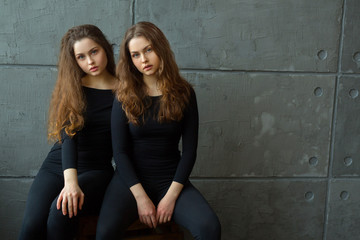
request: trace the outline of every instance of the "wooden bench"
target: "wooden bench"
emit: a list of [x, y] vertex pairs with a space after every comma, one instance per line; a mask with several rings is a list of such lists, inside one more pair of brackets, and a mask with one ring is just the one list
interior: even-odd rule
[[[124, 235], [122, 239], [125, 240], [184, 240], [184, 234], [177, 224], [170, 222], [165, 224], [159, 225], [156, 229], [152, 229], [143, 224], [138, 220], [137, 220], [128, 228]], [[95, 240], [96, 228], [98, 217], [94, 216], [90, 216], [86, 217], [81, 217], [79, 220], [79, 226], [77, 235], [76, 240]]]

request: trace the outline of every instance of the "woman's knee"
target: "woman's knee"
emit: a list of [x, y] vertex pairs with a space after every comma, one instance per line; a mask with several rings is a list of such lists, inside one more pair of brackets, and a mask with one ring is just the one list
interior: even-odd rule
[[193, 235], [195, 239], [200, 240], [220, 240], [221, 238], [221, 225], [219, 220], [215, 213], [208, 216], [201, 219], [203, 220], [201, 220], [194, 224], [194, 226], [190, 227], [190, 231]]
[[[19, 239], [21, 240], [26, 239], [45, 239], [46, 237], [46, 224], [45, 225], [43, 220], [42, 222], [41, 219], [35, 217], [33, 218], [29, 217], [25, 217], [23, 220], [22, 227], [20, 233]], [[45, 222], [46, 223], [46, 219]]]
[[64, 226], [70, 224], [71, 219], [70, 219], [68, 214], [64, 216], [61, 209], [57, 209], [56, 204], [53, 203], [51, 207], [50, 208], [49, 215], [47, 221], [47, 227], [48, 231], [51, 231], [56, 232], [62, 228]]

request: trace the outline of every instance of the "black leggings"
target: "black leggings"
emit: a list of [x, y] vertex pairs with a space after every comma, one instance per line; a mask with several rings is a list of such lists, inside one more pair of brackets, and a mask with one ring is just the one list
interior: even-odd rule
[[[117, 171], [116, 171], [109, 185], [105, 195], [98, 222], [96, 240], [112, 240], [119, 239], [126, 229], [138, 218], [138, 214], [136, 201], [129, 189], [122, 180]], [[210, 240], [219, 240], [221, 235], [221, 227], [218, 218], [207, 202], [196, 188], [189, 182], [184, 187], [179, 197], [176, 202], [172, 219], [177, 223], [188, 229], [195, 239]], [[143, 185], [147, 193], [156, 206], [167, 191], [155, 193], [149, 188]]]
[[57, 199], [64, 185], [64, 178], [62, 174], [55, 173], [47, 169], [42, 167], [36, 177], [30, 189], [26, 206], [22, 228], [20, 233], [19, 240], [40, 240], [44, 239], [53, 240], [57, 239], [62, 240], [72, 239], [77, 230], [78, 220], [78, 216], [89, 215], [98, 215], [105, 191], [108, 184], [111, 179], [113, 172], [112, 168], [105, 170], [91, 170], [78, 173], [78, 183], [85, 196], [84, 202], [82, 210], [79, 210], [77, 216], [70, 219], [67, 215], [63, 216], [61, 209], [57, 210], [56, 205]]

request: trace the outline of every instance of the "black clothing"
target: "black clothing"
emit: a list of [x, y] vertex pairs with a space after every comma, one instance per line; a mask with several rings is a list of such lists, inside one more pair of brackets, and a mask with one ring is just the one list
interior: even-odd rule
[[[220, 224], [217, 217], [204, 198], [191, 184], [188, 179], [195, 162], [198, 137], [198, 113], [195, 92], [192, 90], [190, 101], [180, 122], [175, 121], [160, 123], [157, 120], [158, 109], [161, 96], [147, 98], [151, 103], [144, 116], [144, 122], [137, 126], [129, 122], [120, 102], [114, 100], [111, 120], [112, 142], [115, 162], [117, 167], [116, 172], [106, 192], [100, 214], [97, 229], [97, 240], [117, 240], [130, 224], [138, 218], [137, 206], [136, 201], [129, 188], [140, 182], [148, 195], [156, 207], [164, 196], [173, 181], [183, 184], [184, 188], [176, 202], [173, 217], [174, 221], [189, 229], [195, 238], [210, 240], [220, 238]], [[182, 153], [180, 154], [178, 146], [180, 138], [182, 139]]]
[[[80, 172], [83, 170], [94, 169], [103, 169], [109, 166], [110, 162], [108, 160], [112, 158], [111, 131], [110, 127], [112, 103], [114, 98], [111, 90], [105, 90], [83, 87], [85, 96], [86, 97], [87, 107], [85, 114], [84, 113], [85, 124], [82, 130], [80, 131], [72, 138], [71, 138], [62, 131], [62, 136], [63, 144], [55, 143], [44, 163], [45, 165], [55, 169], [56, 173], [62, 174], [64, 169], [75, 168]], [[62, 168], [57, 167], [62, 163]]]
[[100, 209], [105, 190], [113, 174], [113, 169], [111, 163], [112, 154], [110, 120], [112, 105], [114, 97], [111, 90], [103, 90], [83, 87], [87, 105], [86, 111], [84, 115], [85, 121], [84, 127], [72, 138], [63, 133], [62, 136], [63, 144], [55, 143], [42, 165], [34, 181], [30, 190], [27, 202], [23, 224], [19, 239], [60, 239], [62, 240], [71, 239], [76, 230], [77, 222], [77, 217], [70, 218], [62, 215], [62, 210], [56, 210], [56, 204], [57, 198], [64, 186], [64, 181], [63, 170], [70, 168], [76, 168], [78, 175], [78, 183], [85, 196], [84, 203], [82, 210], [78, 210], [78, 216], [91, 214], [92, 215], [98, 214]]
[[[114, 175], [105, 194], [97, 226], [96, 237], [97, 240], [119, 240], [124, 232], [138, 217], [137, 203], [132, 193], [120, 176], [117, 170]], [[185, 185], [181, 193], [176, 202], [172, 218], [174, 222], [181, 225], [190, 231], [194, 239], [211, 240], [220, 240], [221, 228], [218, 218], [207, 202], [198, 190], [188, 181]], [[146, 192], [152, 200], [155, 206], [157, 206], [162, 197], [166, 194], [167, 189], [163, 189], [163, 191], [159, 192], [146, 188]]]
[[[116, 99], [114, 102], [111, 120], [112, 136], [112, 143], [114, 151], [114, 157], [116, 165], [120, 168], [118, 170], [121, 176], [129, 187], [141, 182], [143, 184], [154, 181], [166, 185], [174, 181], [185, 184], [191, 172], [196, 159], [196, 155], [198, 135], [198, 111], [195, 93], [193, 91], [191, 97], [189, 104], [184, 113], [183, 119], [179, 122], [172, 121], [160, 124], [156, 119], [160, 97], [150, 97], [152, 102], [151, 107], [147, 110], [144, 123], [139, 126], [129, 123], [120, 103]], [[180, 137], [182, 137], [182, 155], [178, 149]]]

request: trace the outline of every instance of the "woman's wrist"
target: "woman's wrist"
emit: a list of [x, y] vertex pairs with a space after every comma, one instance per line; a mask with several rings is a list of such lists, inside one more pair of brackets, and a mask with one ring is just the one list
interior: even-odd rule
[[172, 200], [176, 200], [179, 196], [183, 188], [183, 184], [173, 181], [168, 190], [166, 194], [167, 197]]
[[78, 184], [77, 171], [76, 169], [71, 168], [69, 169], [64, 170], [64, 179], [65, 185], [74, 184]]
[[133, 195], [137, 202], [138, 201], [139, 201], [147, 199], [148, 197], [145, 191], [140, 183], [138, 183], [136, 184], [131, 187], [130, 186], [130, 191], [131, 191]]

